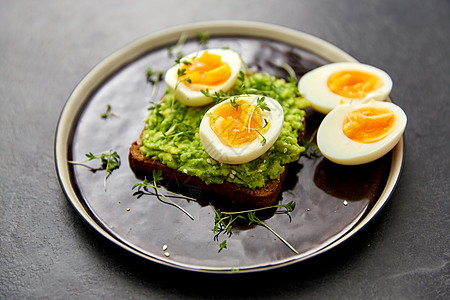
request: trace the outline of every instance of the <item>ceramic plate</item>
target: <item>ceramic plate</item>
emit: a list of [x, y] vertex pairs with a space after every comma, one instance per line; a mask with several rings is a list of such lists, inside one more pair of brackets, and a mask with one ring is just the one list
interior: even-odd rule
[[[209, 34], [208, 48], [228, 47], [239, 52], [250, 68], [287, 78], [287, 72], [279, 66], [284, 62], [293, 67], [298, 76], [327, 62], [356, 61], [352, 57], [329, 43], [307, 34], [278, 26], [252, 22], [226, 21], [190, 24], [155, 33], [134, 42], [109, 56], [92, 69], [73, 91], [62, 111], [56, 132], [55, 143], [55, 158], [57, 171], [62, 188], [74, 208], [89, 225], [112, 242], [129, 251], [148, 260], [178, 268], [206, 272], [247, 272], [274, 268], [301, 261], [329, 250], [355, 234], [378, 213], [392, 193], [400, 174], [403, 157], [403, 145], [402, 141], [388, 154], [375, 162], [360, 166], [338, 166], [319, 156], [304, 156], [290, 166], [280, 199], [281, 205], [295, 201], [296, 207], [290, 216], [272, 212], [264, 216], [264, 222], [297, 249], [297, 255], [263, 226], [235, 226], [231, 236], [223, 234], [216, 236], [212, 231], [214, 224], [214, 212], [209, 203], [214, 203], [215, 195], [193, 188], [187, 191], [199, 201], [176, 200], [193, 216], [192, 220], [176, 208], [148, 195], [137, 197], [131, 187], [142, 180], [130, 169], [127, 158], [129, 146], [140, 135], [151, 101], [157, 101], [165, 91], [161, 85], [156, 94], [152, 94], [155, 87], [147, 82], [146, 69], [167, 70], [175, 61], [174, 50], [186, 54], [204, 47], [196, 37], [198, 33]], [[111, 149], [121, 156], [121, 166], [108, 177], [106, 192], [104, 188], [104, 171], [94, 172], [85, 166], [69, 164], [69, 161], [84, 160], [86, 152], [98, 153]], [[323, 116], [310, 111], [306, 132], [314, 132]], [[104, 119], [100, 116], [106, 109], [108, 104], [117, 115]], [[169, 51], [181, 38], [185, 39], [181, 48]], [[228, 246], [219, 252], [219, 244], [225, 240]], [[92, 167], [99, 167], [100, 163], [93, 161], [86, 164]]]

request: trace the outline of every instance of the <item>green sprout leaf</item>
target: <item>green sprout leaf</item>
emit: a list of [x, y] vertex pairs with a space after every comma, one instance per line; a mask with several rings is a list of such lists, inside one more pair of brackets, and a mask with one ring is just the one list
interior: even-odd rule
[[219, 244], [219, 247], [218, 252], [220, 253], [223, 249], [227, 248], [227, 242], [228, 241], [224, 240]]
[[227, 93], [222, 90], [218, 91], [215, 91], [212, 95], [208, 89], [204, 90], [203, 89], [199, 91], [206, 97], [212, 98], [216, 104], [217, 104], [230, 98], [231, 96]]
[[232, 97], [234, 98], [230, 98], [230, 104], [231, 104], [233, 108], [237, 110], [239, 105], [241, 105], [236, 102], [236, 100], [239, 98], [237, 97]]
[[205, 47], [209, 44], [208, 43], [210, 35], [209, 33], [204, 33], [200, 32], [196, 34], [196, 38], [197, 40], [200, 44], [201, 45]]
[[101, 118], [106, 119], [110, 117], [118, 117], [120, 116], [113, 112], [112, 113], [112, 108], [110, 104], [107, 104], [106, 106], [106, 110], [105, 112], [100, 114]]
[[150, 98], [153, 99], [155, 98], [159, 88], [159, 86], [163, 79], [164, 71], [162, 70], [158, 70], [150, 68], [148, 68], [146, 74], [147, 82], [153, 85], [152, 93]]
[[70, 164], [84, 165], [85, 163], [96, 159], [100, 159], [101, 163], [102, 164], [100, 168], [94, 168], [87, 166], [85, 166], [89, 168], [94, 171], [101, 170], [105, 170], [104, 183], [104, 189], [106, 193], [106, 182], [107, 178], [111, 175], [112, 171], [120, 167], [120, 157], [117, 152], [111, 150], [105, 151], [98, 154], [94, 154], [91, 152], [85, 154], [88, 160], [80, 161], [69, 161]]

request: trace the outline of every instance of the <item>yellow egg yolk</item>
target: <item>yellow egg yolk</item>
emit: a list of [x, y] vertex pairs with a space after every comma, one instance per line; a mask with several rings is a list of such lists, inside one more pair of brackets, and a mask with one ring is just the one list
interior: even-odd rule
[[210, 118], [210, 126], [213, 131], [219, 138], [224, 145], [237, 148], [244, 146], [254, 140], [263, 132], [267, 130], [268, 125], [264, 126], [260, 108], [256, 107], [256, 105], [250, 105], [244, 101], [239, 103], [234, 107], [229, 101], [227, 104], [221, 105], [214, 110]]
[[193, 90], [199, 91], [206, 87], [219, 85], [227, 81], [231, 75], [231, 68], [225, 61], [224, 63], [219, 55], [212, 54], [206, 51], [202, 55], [187, 62], [183, 62], [183, 66], [179, 70], [179, 74], [183, 74], [178, 79], [188, 85]]
[[393, 131], [396, 119], [395, 114], [390, 110], [386, 108], [364, 107], [347, 114], [342, 128], [345, 135], [353, 141], [361, 143], [373, 143], [383, 139]]
[[377, 89], [382, 85], [382, 81], [378, 76], [364, 72], [356, 71], [344, 70], [346, 71], [340, 71], [335, 73], [330, 76], [327, 83], [330, 90], [334, 93], [344, 97], [351, 98], [363, 98], [369, 93]]

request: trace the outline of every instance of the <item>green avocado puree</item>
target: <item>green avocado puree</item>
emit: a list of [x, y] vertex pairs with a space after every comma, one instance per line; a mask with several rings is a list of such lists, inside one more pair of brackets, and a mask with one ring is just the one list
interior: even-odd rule
[[281, 133], [274, 145], [264, 154], [258, 158], [250, 162], [238, 165], [223, 164], [212, 159], [205, 151], [199, 136], [199, 127], [203, 116], [213, 104], [202, 107], [188, 107], [175, 100], [173, 93], [167, 90], [163, 101], [151, 107], [151, 111], [146, 120], [146, 125], [142, 135], [143, 145], [140, 149], [143, 154], [153, 159], [160, 161], [169, 167], [193, 176], [198, 176], [207, 184], [220, 184], [226, 181], [245, 187], [253, 189], [262, 187], [268, 179], [278, 179], [285, 169], [284, 165], [298, 160], [300, 155], [306, 149], [297, 143], [298, 132], [304, 130], [302, 122], [305, 116], [305, 108], [310, 104], [300, 96], [295, 82], [277, 78], [264, 73], [252, 73], [239, 78], [227, 94], [231, 95], [250, 94], [258, 94], [270, 97], [280, 102], [284, 112], [284, 121]]

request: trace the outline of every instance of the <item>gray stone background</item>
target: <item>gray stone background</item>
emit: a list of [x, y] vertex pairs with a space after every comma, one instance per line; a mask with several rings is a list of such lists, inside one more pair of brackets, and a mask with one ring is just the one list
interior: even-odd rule
[[[274, 0], [252, 1], [84, 1], [2, 1], [0, 6], [0, 299], [58, 299], [227, 298], [390, 299], [445, 299], [450, 297], [449, 230], [450, 197], [449, 148], [450, 21], [450, 2], [446, 0], [417, 1], [355, 0], [280, 1]], [[85, 224], [66, 199], [58, 183], [54, 165], [53, 140], [58, 118], [65, 102], [77, 83], [101, 60], [119, 48], [145, 35], [173, 26], [192, 22], [225, 19], [259, 21], [284, 26], [312, 34], [336, 45], [361, 61], [386, 70], [394, 80], [393, 98], [407, 113], [409, 120], [405, 136], [406, 152], [403, 174], [391, 199], [378, 216], [365, 228], [345, 243], [318, 257], [284, 268], [266, 272], [228, 276], [202, 274], [176, 270], [143, 260], [110, 243]]]

